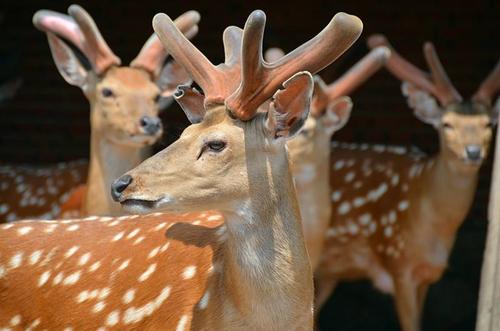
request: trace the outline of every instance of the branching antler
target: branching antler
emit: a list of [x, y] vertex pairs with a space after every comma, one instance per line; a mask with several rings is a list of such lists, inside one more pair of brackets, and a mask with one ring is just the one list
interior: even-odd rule
[[237, 117], [243, 120], [252, 118], [260, 105], [268, 99], [278, 90], [282, 83], [299, 71], [317, 72], [332, 62], [346, 50], [360, 35], [362, 28], [362, 23], [357, 17], [342, 13], [337, 14], [323, 31], [315, 37], [292, 52], [273, 63], [265, 63], [262, 58], [262, 41], [265, 23], [265, 15], [262, 11], [256, 10], [250, 15], [243, 31], [235, 27], [228, 27], [224, 33], [225, 64], [215, 66], [191, 43], [182, 35], [168, 16], [164, 14], [157, 14], [153, 20], [153, 27], [167, 50], [177, 61], [183, 65], [191, 76], [204, 91], [205, 99], [205, 107], [215, 104], [224, 104]]
[[319, 76], [315, 76], [315, 83], [314, 96], [311, 111], [313, 115], [320, 115], [328, 105], [328, 103], [342, 96], [346, 96], [348, 95], [357, 88], [382, 67], [390, 57], [391, 52], [387, 47], [381, 46], [375, 48], [371, 51], [351, 68], [351, 69], [330, 85], [326, 85]]
[[113, 65], [120, 65], [121, 61], [111, 50], [103, 38], [91, 16], [81, 7], [77, 5], [71, 5], [68, 10], [70, 16], [47, 10], [41, 10], [36, 13], [33, 18], [33, 24], [40, 30], [46, 32], [49, 36], [54, 35], [64, 38], [71, 42], [85, 55], [92, 65], [97, 74], [101, 74]]
[[373, 48], [379, 46], [387, 46], [391, 51], [391, 56], [387, 62], [386, 66], [392, 73], [402, 81], [406, 81], [434, 95], [440, 102], [442, 106], [446, 106], [452, 103], [461, 102], [462, 98], [450, 81], [440, 61], [432, 43], [428, 42], [424, 45], [424, 52], [425, 58], [431, 72], [430, 75], [422, 71], [406, 60], [394, 50], [384, 35], [378, 35], [374, 35], [368, 38], [368, 47]]
[[500, 90], [500, 60], [493, 70], [481, 84], [478, 89], [473, 96], [473, 100], [483, 103], [486, 105], [491, 106], [493, 103], [493, 99]]
[[[130, 64], [131, 67], [141, 68], [149, 72], [153, 77], [157, 77], [168, 54], [155, 33], [154, 32], [144, 45], [137, 57]], [[178, 29], [189, 39], [195, 36], [198, 31], [198, 24], [200, 20], [200, 14], [196, 11], [192, 10], [185, 13], [178, 17], [174, 22]]]

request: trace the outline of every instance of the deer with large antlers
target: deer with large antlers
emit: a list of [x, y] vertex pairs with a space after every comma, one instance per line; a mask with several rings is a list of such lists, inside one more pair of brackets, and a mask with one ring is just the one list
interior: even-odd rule
[[[46, 33], [53, 58], [60, 74], [69, 84], [80, 87], [90, 103], [91, 141], [89, 166], [87, 171], [84, 163], [63, 167], [35, 169], [8, 167], [0, 168], [0, 183], [15, 194], [3, 195], [0, 204], [0, 214], [6, 220], [39, 216], [55, 217], [71, 191], [85, 179], [84, 172], [88, 171], [86, 190], [78, 189], [74, 195], [69, 197], [71, 206], [82, 204], [80, 212], [84, 215], [100, 215], [121, 214], [121, 207], [109, 197], [109, 187], [115, 179], [138, 164], [151, 154], [150, 146], [162, 136], [162, 124], [158, 115], [160, 108], [164, 108], [170, 103], [177, 84], [190, 84], [191, 80], [184, 70], [173, 61], [164, 63], [168, 55], [155, 34], [150, 37], [130, 66], [120, 66], [121, 61], [110, 49], [90, 15], [81, 6], [71, 5], [66, 15], [46, 10], [37, 11], [32, 20], [37, 28]], [[190, 11], [177, 18], [176, 25], [190, 38], [197, 33], [200, 16], [197, 11]]]
[[369, 47], [385, 46], [391, 49], [391, 56], [386, 65], [390, 72], [403, 81], [403, 93], [418, 119], [434, 126], [439, 133], [440, 151], [434, 157], [411, 156], [406, 154], [404, 148], [379, 145], [334, 144], [331, 167], [332, 205], [333, 211], [324, 251], [316, 273], [317, 287], [317, 308], [321, 307], [339, 281], [366, 278], [371, 279], [376, 288], [393, 295], [401, 326], [404, 331], [416, 331], [420, 329], [420, 318], [429, 286], [439, 280], [447, 266], [447, 261], [455, 240], [456, 232], [464, 220], [473, 201], [478, 179], [478, 171], [487, 154], [492, 134], [492, 128], [499, 110], [499, 102], [493, 103], [493, 99], [500, 88], [500, 63], [481, 85], [470, 101], [464, 102], [449, 80], [431, 43], [424, 44], [424, 52], [431, 74], [423, 72], [404, 59], [394, 50], [383, 36], [378, 35], [369, 38]]
[[[301, 228], [300, 214], [284, 142], [300, 130], [308, 114], [313, 88], [312, 74], [322, 69], [343, 53], [360, 36], [362, 24], [358, 17], [338, 13], [320, 34], [276, 62], [268, 63], [262, 60], [262, 43], [265, 21], [264, 12], [255, 11], [249, 16], [244, 29], [229, 26], [224, 33], [225, 63], [215, 66], [182, 34], [168, 16], [159, 13], [153, 20], [153, 26], [166, 49], [187, 71], [204, 93], [187, 86], [180, 87], [175, 96], [192, 122], [176, 142], [116, 180], [112, 186], [112, 196], [128, 211], [145, 213], [155, 210], [172, 213], [192, 212], [188, 214], [160, 214], [100, 218], [101, 222], [77, 220], [56, 223], [26, 222], [4, 225], [0, 230], [0, 326], [57, 329], [72, 328], [76, 329], [207, 330], [310, 330], [312, 326], [313, 291], [312, 276]], [[258, 108], [271, 98], [267, 112], [258, 112]], [[202, 212], [213, 208], [218, 212]]]
[[[381, 68], [390, 55], [390, 51], [385, 47], [377, 47], [364, 57], [347, 72], [331, 84], [326, 85], [318, 75], [314, 77], [315, 83], [310, 115], [306, 121], [299, 135], [289, 141], [287, 145], [290, 154], [292, 174], [295, 182], [301, 212], [304, 235], [313, 271], [317, 267], [323, 248], [326, 232], [330, 223], [331, 212], [330, 191], [330, 143], [332, 135], [346, 124], [350, 116], [353, 104], [349, 95]], [[283, 51], [273, 47], [266, 52], [266, 60], [275, 61], [283, 56]]]

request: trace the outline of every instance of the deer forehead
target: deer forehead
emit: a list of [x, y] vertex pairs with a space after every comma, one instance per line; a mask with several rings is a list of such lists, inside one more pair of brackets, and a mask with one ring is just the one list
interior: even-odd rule
[[451, 124], [457, 128], [473, 128], [484, 129], [486, 125], [490, 122], [490, 117], [486, 114], [463, 114], [452, 111], [447, 111], [443, 116], [443, 122], [447, 122]]
[[130, 89], [136, 92], [153, 92], [157, 93], [159, 89], [156, 84], [152, 81], [150, 75], [143, 70], [129, 67], [113, 67], [107, 71], [105, 75], [99, 84], [99, 87], [111, 87], [117, 89], [123, 89], [128, 90]]

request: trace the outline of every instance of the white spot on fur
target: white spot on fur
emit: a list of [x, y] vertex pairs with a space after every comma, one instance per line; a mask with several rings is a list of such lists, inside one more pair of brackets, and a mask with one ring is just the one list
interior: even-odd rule
[[187, 323], [188, 321], [188, 317], [187, 315], [183, 315], [180, 319], [178, 324], [176, 328], [176, 331], [184, 331]]
[[11, 318], [10, 322], [10, 326], [16, 326], [20, 324], [21, 322], [21, 315], [15, 315], [15, 316]]
[[396, 174], [392, 176], [391, 181], [392, 186], [394, 186], [398, 185], [399, 181], [400, 178], [398, 174]]
[[366, 203], [366, 199], [362, 197], [358, 197], [354, 199], [352, 203], [353, 207], [356, 207], [357, 208], [362, 206]]
[[128, 304], [132, 302], [133, 301], [135, 297], [136, 289], [130, 289], [126, 291], [126, 292], [123, 296], [122, 301], [124, 304]]
[[112, 326], [116, 325], [119, 321], [120, 320], [120, 316], [119, 311], [116, 310], [112, 312], [107, 316], [106, 323], [106, 325], [111, 326]]
[[345, 161], [343, 160], [339, 160], [335, 162], [334, 167], [335, 170], [339, 170], [343, 168], [345, 164]]
[[210, 295], [209, 291], [206, 291], [200, 301], [198, 305], [199, 307], [199, 309], [203, 310], [207, 308], [210, 296]]
[[111, 241], [114, 242], [118, 241], [118, 240], [122, 239], [122, 238], [124, 235], [124, 231], [123, 231], [119, 233], [114, 236]]
[[129, 266], [130, 262], [130, 259], [128, 259], [123, 262], [122, 263], [118, 268], [118, 269], [116, 270], [121, 271], [125, 269]]
[[361, 225], [368, 225], [372, 219], [372, 217], [370, 213], [366, 213], [359, 216], [358, 220]]
[[392, 226], [387, 226], [384, 230], [384, 235], [387, 237], [391, 237], [393, 234], [393, 230]]
[[72, 225], [67, 228], [67, 231], [71, 232], [75, 231], [79, 229], [79, 225], [75, 224]]
[[399, 201], [398, 208], [400, 211], [404, 211], [404, 210], [408, 209], [409, 205], [409, 201], [408, 200], [404, 200], [400, 202]]
[[79, 249], [79, 247], [78, 246], [74, 246], [72, 247], [65, 253], [65, 257], [68, 258], [75, 254]]
[[129, 239], [130, 239], [137, 235], [140, 231], [140, 230], [141, 229], [137, 228], [135, 229], [128, 234], [126, 238]]
[[141, 282], [143, 282], [148, 279], [151, 275], [156, 269], [157, 264], [155, 263], [149, 266], [143, 274], [142, 273], [138, 279]]
[[36, 250], [38, 251], [34, 251], [30, 256], [30, 260], [29, 258], [30, 265], [34, 265], [35, 264], [39, 261], [42, 254], [42, 251], [40, 250]]
[[101, 265], [101, 263], [102, 262], [98, 261], [94, 263], [89, 267], [89, 272], [93, 272], [97, 270]]
[[343, 215], [348, 214], [351, 209], [351, 207], [349, 203], [345, 201], [341, 203], [337, 210], [338, 214]]
[[352, 171], [348, 173], [347, 173], [344, 178], [345, 182], [348, 183], [352, 181], [352, 179], [353, 181], [355, 177], [355, 173], [356, 172]]
[[27, 226], [19, 228], [17, 232], [18, 232], [18, 235], [22, 236], [27, 234], [31, 232], [33, 229], [33, 228], [29, 226]]
[[342, 191], [335, 191], [333, 192], [332, 192], [331, 196], [331, 200], [335, 202], [338, 202], [340, 199], [342, 195]]
[[18, 268], [22, 263], [23, 255], [23, 253], [22, 252], [18, 252], [14, 255], [13, 255], [9, 262], [9, 268], [12, 269]]
[[49, 271], [45, 271], [40, 277], [39, 279], [38, 286], [39, 287], [43, 286], [48, 280], [50, 278], [51, 272]]
[[134, 241], [133, 245], [136, 245], [142, 242], [145, 238], [146, 237], [142, 236], [138, 238]]
[[79, 260], [78, 265], [82, 266], [86, 264], [89, 260], [91, 255], [92, 254], [88, 252], [81, 256]]
[[161, 247], [162, 246], [159, 246], [151, 250], [149, 254], [148, 255], [148, 259], [150, 259], [156, 256], [158, 253]]
[[63, 285], [73, 285], [80, 280], [81, 271], [76, 271], [78, 272], [75, 272], [66, 277], [63, 283]]
[[196, 273], [196, 266], [189, 266], [185, 268], [183, 272], [183, 278], [185, 279], [189, 279], [193, 278]]

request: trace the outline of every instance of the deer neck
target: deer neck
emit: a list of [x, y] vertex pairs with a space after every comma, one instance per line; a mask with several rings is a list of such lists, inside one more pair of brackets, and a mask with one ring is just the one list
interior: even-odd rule
[[[294, 186], [289, 170], [288, 161], [283, 150], [281, 161], [276, 162], [263, 159], [260, 166], [265, 167], [265, 170], [254, 172], [267, 174], [254, 185], [250, 179], [250, 198], [238, 206], [235, 211], [225, 213], [227, 228], [227, 240], [224, 246], [224, 286], [227, 290], [230, 298], [229, 311], [233, 310], [237, 316], [243, 314], [246, 320], [251, 320], [254, 328], [266, 330], [282, 329], [291, 323], [311, 324], [309, 313], [312, 308], [313, 288], [311, 270], [303, 237], [299, 210]], [[282, 316], [295, 316], [295, 321], [282, 321]], [[249, 178], [253, 177], [250, 168]]]
[[319, 240], [325, 232], [329, 225], [331, 212], [329, 169], [329, 162], [330, 154], [323, 152], [331, 150], [327, 146], [323, 151], [315, 155], [314, 159], [306, 160], [296, 160], [292, 159], [293, 174], [297, 191], [303, 225], [304, 234], [312, 268], [315, 269], [321, 255], [321, 251], [323, 246], [323, 241]]
[[87, 183], [87, 191], [82, 211], [86, 215], [117, 215], [123, 213], [119, 203], [113, 201], [110, 194], [110, 188], [113, 181], [143, 161], [149, 151], [149, 147], [135, 147], [117, 144], [105, 138], [101, 132], [96, 132], [94, 129], [91, 134], [91, 140], [89, 169]]
[[454, 233], [464, 220], [472, 204], [474, 197], [478, 179], [478, 174], [479, 166], [473, 166], [465, 165], [463, 161], [457, 158], [449, 152], [442, 149], [439, 154], [435, 157], [427, 175], [427, 179], [423, 183], [430, 189], [425, 189], [428, 198], [434, 206], [433, 210], [438, 214], [438, 217], [430, 218], [437, 222], [441, 222], [441, 226], [446, 227], [449, 231]]

